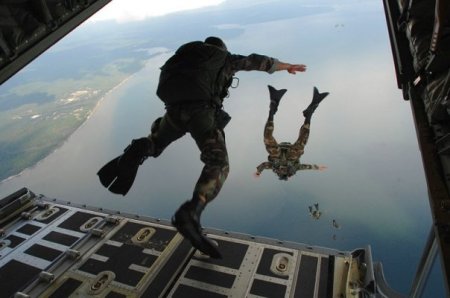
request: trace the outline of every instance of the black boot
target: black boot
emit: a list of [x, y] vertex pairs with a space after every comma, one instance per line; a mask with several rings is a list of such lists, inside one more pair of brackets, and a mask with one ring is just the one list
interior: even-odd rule
[[288, 89], [284, 89], [278, 90], [273, 87], [269, 85], [268, 85], [270, 96], [270, 101], [271, 99], [270, 106], [270, 114], [274, 115], [277, 111], [279, 103], [281, 99], [287, 90]]
[[142, 138], [131, 141], [133, 142], [125, 149], [123, 154], [115, 158], [102, 167], [97, 173], [103, 186], [107, 188], [112, 192], [118, 194], [126, 195], [132, 186], [134, 182], [139, 166], [144, 162], [147, 157], [154, 154], [153, 144], [151, 140], [147, 138]]
[[206, 204], [199, 200], [192, 200], [184, 203], [176, 212], [172, 219], [172, 223], [183, 236], [188, 239], [195, 248], [199, 250], [203, 253], [213, 258], [222, 258], [222, 257], [217, 247], [211, 240], [204, 236], [201, 230], [200, 220], [200, 216]]
[[316, 87], [314, 87], [313, 96], [312, 102], [310, 104], [303, 112], [303, 114], [307, 122], [309, 122], [311, 118], [312, 115], [322, 100], [329, 94], [328, 92], [320, 93]]

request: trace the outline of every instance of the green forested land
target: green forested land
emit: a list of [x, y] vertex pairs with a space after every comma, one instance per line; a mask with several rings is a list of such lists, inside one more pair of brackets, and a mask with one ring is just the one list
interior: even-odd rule
[[[9, 94], [20, 97], [22, 105], [11, 109], [0, 109], [0, 181], [18, 173], [34, 165], [52, 152], [66, 140], [87, 118], [101, 98], [109, 91], [130, 75], [129, 70], [138, 71], [136, 60], [127, 61], [121, 60], [120, 64], [116, 61], [105, 66], [96, 73], [90, 73], [77, 79], [59, 79], [52, 81], [37, 81], [19, 86], [9, 90]], [[66, 100], [79, 90], [90, 90], [88, 96], [83, 96], [73, 101]], [[49, 94], [55, 99], [43, 103], [36, 100], [36, 94]], [[9, 95], [2, 94], [3, 99]], [[130, 67], [126, 67], [128, 61]]]
[[[58, 146], [84, 122], [92, 108], [93, 104], [86, 103], [86, 106], [82, 112], [75, 114], [70, 109], [70, 107], [66, 107], [66, 111], [62, 111], [55, 107], [50, 109], [44, 113], [32, 113], [40, 116], [34, 119], [29, 114], [20, 118], [9, 119], [12, 121], [3, 121], [0, 125], [0, 163], [1, 165], [0, 180], [19, 173], [24, 169], [33, 165], [53, 151]], [[11, 118], [11, 114], [1, 116], [2, 119]], [[50, 103], [46, 106], [52, 106]]]
[[2, 165], [2, 170], [0, 174], [0, 179], [4, 179], [10, 176], [18, 173], [24, 169], [33, 165], [53, 151], [58, 146], [84, 121], [69, 114], [55, 121], [40, 119], [31, 119], [23, 121], [23, 124], [13, 128], [9, 133], [18, 133], [14, 136], [4, 137], [2, 131], [0, 131], [2, 135], [0, 143], [0, 162]]

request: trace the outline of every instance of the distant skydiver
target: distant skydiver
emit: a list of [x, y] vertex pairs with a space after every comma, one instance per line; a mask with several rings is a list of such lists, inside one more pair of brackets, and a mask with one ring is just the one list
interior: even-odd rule
[[[320, 204], [316, 203], [312, 206], [308, 206], [309, 211], [311, 216], [315, 219], [317, 220], [321, 218], [322, 213], [319, 209], [319, 205]], [[314, 209], [313, 207], [314, 205]]]
[[247, 56], [231, 54], [222, 40], [216, 37], [209, 37], [204, 41], [195, 41], [182, 45], [170, 59], [162, 66], [157, 93], [159, 97], [165, 104], [167, 111], [164, 116], [154, 120], [149, 136], [133, 140], [122, 154], [105, 165], [98, 173], [101, 183], [113, 193], [125, 195], [133, 184], [138, 168], [149, 156], [158, 157], [167, 146], [187, 133], [194, 139], [201, 152], [200, 160], [205, 164], [193, 192], [192, 198], [179, 207], [172, 219], [172, 223], [182, 235], [191, 241], [192, 245], [204, 253], [214, 258], [222, 257], [216, 245], [201, 232], [200, 216], [205, 206], [217, 196], [229, 172], [229, 164], [223, 129], [231, 118], [222, 108], [223, 99], [228, 95], [228, 88], [231, 86], [234, 74], [239, 71], [264, 71], [270, 74], [276, 71], [286, 70], [291, 74], [306, 71], [306, 65], [285, 63], [273, 58], [257, 54]]
[[340, 223], [339, 225], [335, 219], [333, 219], [332, 224], [334, 228], [339, 229], [341, 228]]
[[301, 164], [299, 160], [302, 155], [309, 136], [311, 116], [320, 103], [329, 93], [319, 93], [316, 87], [314, 87], [313, 99], [309, 106], [302, 112], [305, 118], [304, 123], [300, 128], [298, 140], [293, 144], [286, 142], [278, 143], [273, 136], [274, 126], [273, 118], [277, 111], [280, 100], [287, 90], [285, 89], [277, 90], [273, 87], [269, 85], [270, 99], [270, 105], [269, 116], [264, 128], [264, 142], [266, 149], [269, 154], [268, 161], [260, 164], [257, 168], [256, 177], [260, 176], [264, 169], [270, 169], [277, 174], [280, 180], [287, 180], [299, 170], [323, 170], [327, 167], [320, 165]]

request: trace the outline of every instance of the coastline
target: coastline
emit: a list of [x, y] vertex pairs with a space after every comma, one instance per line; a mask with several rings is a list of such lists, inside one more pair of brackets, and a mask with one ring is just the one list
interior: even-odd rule
[[135, 77], [140, 73], [149, 67], [154, 67], [151, 61], [167, 54], [168, 52], [167, 48], [163, 47], [156, 47], [155, 50], [157, 54], [154, 53], [149, 50], [152, 54], [150, 58], [143, 60], [142, 67], [125, 77], [121, 80], [115, 85], [104, 93], [96, 102], [89, 113], [86, 117], [78, 126], [74, 126], [74, 130], [70, 134], [65, 137], [61, 139], [61, 141], [50, 150], [48, 154], [44, 157], [24, 168], [17, 173], [0, 180], [0, 185], [8, 182], [18, 177], [20, 177], [26, 173], [33, 170], [55, 153], [63, 147], [73, 136], [77, 132], [86, 125], [93, 115], [95, 115], [100, 109], [100, 108], [105, 102], [107, 98], [112, 96], [112, 94], [123, 86]]
[[38, 166], [46, 160], [53, 154], [59, 150], [62, 146], [68, 142], [75, 132], [76, 132], [81, 128], [86, 125], [87, 121], [94, 115], [103, 103], [106, 98], [111, 95], [112, 92], [116, 90], [124, 84], [139, 72], [138, 71], [128, 76], [122, 80], [116, 85], [109, 90], [105, 92], [105, 94], [99, 98], [89, 114], [83, 121], [80, 125], [76, 126], [72, 132], [68, 136], [63, 139], [43, 158], [30, 165], [23, 169], [18, 173], [10, 176], [0, 181], [0, 185], [1, 185], [13, 179], [21, 176], [28, 171], [32, 170]]

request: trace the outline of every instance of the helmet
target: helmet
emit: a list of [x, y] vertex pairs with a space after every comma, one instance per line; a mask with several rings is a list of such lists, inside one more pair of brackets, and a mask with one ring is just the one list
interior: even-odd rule
[[282, 180], [288, 180], [289, 176], [290, 176], [289, 173], [288, 168], [285, 166], [281, 166], [276, 170], [276, 174], [277, 174], [279, 179]]
[[220, 38], [212, 36], [205, 38], [204, 44], [205, 43], [211, 45], [213, 45], [223, 49], [223, 50], [227, 50], [227, 48], [225, 44]]

